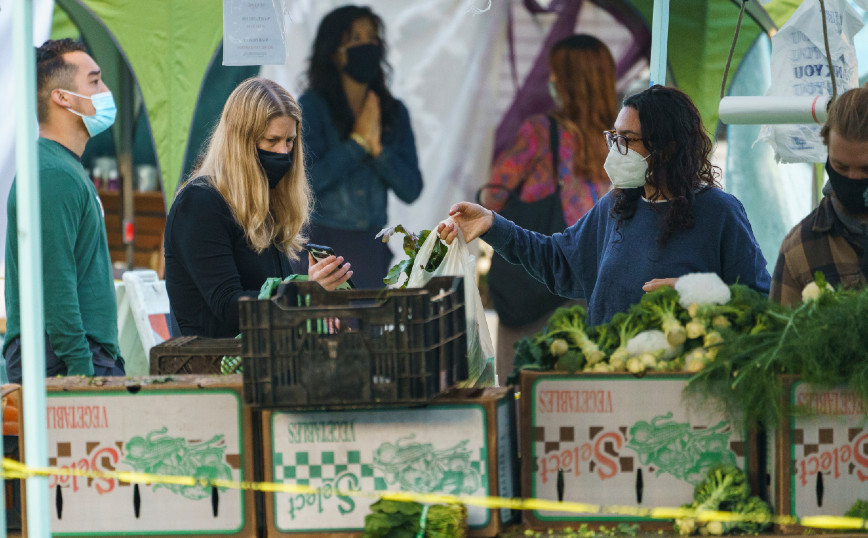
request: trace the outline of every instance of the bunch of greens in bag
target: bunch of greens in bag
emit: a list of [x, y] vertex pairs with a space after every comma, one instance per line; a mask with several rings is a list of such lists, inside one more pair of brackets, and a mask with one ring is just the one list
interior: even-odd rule
[[[390, 238], [396, 234], [404, 234], [402, 246], [404, 252], [408, 257], [391, 267], [383, 281], [386, 285], [404, 288], [412, 271], [418, 251], [432, 230], [422, 230], [418, 235], [407, 230], [400, 224], [393, 227], [388, 227], [381, 230], [376, 237], [385, 243], [389, 242]], [[447, 250], [447, 245], [437, 238], [434, 249], [428, 262], [424, 268], [428, 272], [432, 272], [437, 269], [445, 257]], [[407, 275], [402, 279], [402, 274]]]
[[[293, 282], [308, 282], [308, 275], [291, 274], [285, 278], [275, 277], [268, 277], [261, 287], [257, 300], [270, 300], [278, 290], [281, 284]], [[241, 374], [243, 371], [242, 364], [242, 360], [240, 356], [224, 356], [221, 360], [220, 371], [221, 375]], [[299, 295], [297, 307], [309, 306], [309, 297], [306, 302], [303, 297]], [[346, 281], [337, 287], [336, 290], [346, 291], [352, 289]], [[234, 338], [241, 339], [241, 333]], [[320, 332], [325, 332], [325, 329], [321, 329]]]
[[414, 538], [418, 537], [431, 538], [463, 538], [466, 534], [467, 511], [463, 505], [432, 505], [426, 506], [413, 502], [403, 502], [381, 499], [371, 505], [371, 513], [366, 516], [363, 538]]

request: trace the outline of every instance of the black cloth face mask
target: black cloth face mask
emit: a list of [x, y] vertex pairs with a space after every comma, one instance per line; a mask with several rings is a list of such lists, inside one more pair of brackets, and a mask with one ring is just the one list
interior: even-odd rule
[[265, 172], [270, 189], [274, 189], [285, 175], [292, 168], [292, 159], [290, 153], [280, 153], [267, 151], [257, 148], [257, 152], [259, 160]]
[[363, 44], [350, 47], [346, 49], [347, 63], [343, 70], [348, 75], [355, 80], [363, 84], [369, 84], [377, 78], [380, 68], [380, 64], [381, 48], [379, 44]]
[[845, 209], [850, 213], [863, 215], [868, 213], [868, 178], [852, 179], [844, 176], [835, 171], [827, 158], [825, 169], [829, 176], [832, 188], [838, 200]]

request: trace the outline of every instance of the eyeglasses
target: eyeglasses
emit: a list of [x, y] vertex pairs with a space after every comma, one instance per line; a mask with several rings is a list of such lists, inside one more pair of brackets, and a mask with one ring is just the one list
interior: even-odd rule
[[629, 142], [637, 142], [643, 140], [640, 138], [633, 138], [618, 134], [616, 130], [608, 130], [604, 132], [607, 145], [610, 150], [614, 143], [619, 153], [623, 155], [627, 155]]

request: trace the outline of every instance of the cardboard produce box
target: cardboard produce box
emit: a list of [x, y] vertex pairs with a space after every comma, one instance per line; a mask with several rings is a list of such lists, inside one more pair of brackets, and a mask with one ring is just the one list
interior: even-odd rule
[[[319, 495], [265, 494], [266, 522], [269, 536], [347, 536], [361, 533], [369, 507], [378, 497], [340, 496], [336, 490], [393, 491], [399, 490], [477, 496], [517, 497], [518, 471], [516, 456], [514, 394], [511, 388], [453, 391], [425, 407], [330, 411], [263, 411], [265, 480], [302, 484], [323, 489]], [[468, 523], [472, 536], [496, 536], [504, 524], [519, 519], [514, 511], [468, 507]]]
[[[549, 372], [521, 372], [521, 419], [522, 489], [524, 497], [636, 508], [676, 507], [693, 501], [693, 490], [714, 463], [732, 463], [747, 471], [756, 466], [744, 434], [732, 429], [722, 416], [706, 409], [695, 409], [682, 399], [682, 391], [690, 376], [686, 374], [649, 374], [641, 378], [626, 374], [561, 374]], [[533, 527], [573, 526], [581, 522], [639, 522], [643, 528], [671, 529], [671, 522], [611, 513], [580, 513], [537, 511], [523, 511], [524, 522]]]
[[799, 517], [826, 515], [842, 516], [859, 499], [868, 500], [868, 411], [855, 393], [842, 389], [828, 389], [802, 382], [794, 378], [785, 378], [786, 414], [778, 434], [774, 436], [775, 457], [774, 488], [775, 511], [780, 515], [793, 515]]
[[[48, 466], [70, 469], [110, 471], [133, 471], [158, 475], [176, 475], [237, 480], [253, 480], [253, 459], [252, 416], [242, 407], [241, 376], [192, 376], [125, 378], [53, 378], [47, 380]], [[52, 535], [158, 535], [255, 536], [255, 511], [252, 493], [231, 489], [213, 491], [211, 487], [152, 484], [128, 484], [116, 480], [53, 476], [48, 478]]]
[[[23, 415], [21, 411], [21, 396], [20, 385], [14, 384], [2, 385], [2, 405], [3, 427], [3, 439], [4, 457], [19, 461], [18, 442], [19, 432], [23, 432]], [[7, 529], [20, 529], [22, 524], [21, 499], [20, 481], [13, 479], [4, 480], [5, 507], [6, 523]]]

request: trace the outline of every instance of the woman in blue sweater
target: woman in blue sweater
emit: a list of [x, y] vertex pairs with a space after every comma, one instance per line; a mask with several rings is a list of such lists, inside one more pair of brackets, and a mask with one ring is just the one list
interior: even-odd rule
[[452, 221], [439, 224], [440, 237], [450, 243], [460, 229], [468, 241], [480, 236], [508, 261], [520, 265], [554, 292], [565, 297], [588, 297], [588, 323], [601, 324], [640, 300], [643, 293], [664, 285], [673, 285], [679, 276], [694, 272], [715, 272], [728, 284], [738, 282], [767, 293], [771, 282], [766, 264], [742, 205], [736, 198], [720, 190], [717, 180], [720, 171], [708, 160], [713, 145], [702, 125], [700, 114], [687, 95], [676, 89], [657, 85], [627, 98], [615, 122], [615, 129], [604, 134], [610, 149], [604, 166], [615, 188], [564, 233], [547, 236], [530, 232], [478, 205], [462, 202], [449, 209]]
[[393, 97], [386, 86], [386, 74], [390, 69], [385, 59], [386, 46], [383, 21], [369, 7], [345, 6], [334, 10], [324, 17], [317, 31], [307, 73], [309, 88], [299, 99], [303, 114], [303, 129], [306, 147], [306, 165], [315, 199], [310, 232], [311, 242], [332, 246], [338, 255], [353, 260], [354, 281], [358, 287], [369, 288], [382, 287], [393, 255], [387, 246], [375, 238], [387, 220], [387, 195], [390, 190], [404, 203], [413, 203], [422, 191], [422, 181], [408, 111], [402, 103]]

